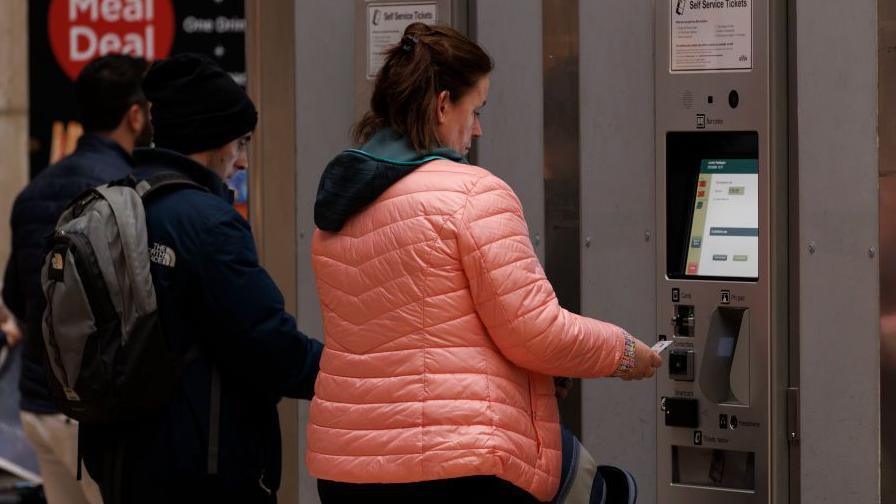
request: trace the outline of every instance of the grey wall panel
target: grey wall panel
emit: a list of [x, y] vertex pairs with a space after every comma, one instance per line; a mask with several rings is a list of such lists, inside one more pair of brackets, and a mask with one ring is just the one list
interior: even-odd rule
[[544, 210], [543, 117], [541, 0], [488, 0], [475, 3], [476, 26], [472, 28], [478, 41], [492, 57], [495, 64], [488, 101], [481, 118], [483, 135], [478, 141], [476, 163], [505, 180], [514, 190], [521, 200], [537, 252], [543, 262]]
[[[878, 50], [879, 71], [878, 80], [879, 101], [878, 107], [880, 111], [878, 131], [879, 137], [880, 250], [881, 362], [881, 473], [885, 475], [896, 474], [896, 403], [896, 114], [892, 114], [896, 106], [896, 0], [878, 0], [879, 45]], [[896, 478], [886, 477], [881, 480], [881, 504], [896, 504]]]
[[[655, 341], [654, 307], [655, 289], [655, 245], [644, 234], [654, 229], [654, 194], [653, 11], [652, 2], [603, 2], [581, 1], [580, 8], [581, 200], [582, 238], [592, 240], [582, 253], [582, 306], [584, 314], [620, 324], [644, 341]], [[584, 442], [600, 463], [618, 464], [633, 471], [638, 481], [640, 503], [655, 503], [656, 464], [655, 385], [653, 380], [633, 382], [606, 379], [585, 381], [583, 387], [583, 424]]]
[[[880, 254], [882, 259], [880, 263], [881, 330], [881, 474], [886, 475], [896, 474], [896, 400], [896, 176], [890, 175], [880, 177]], [[896, 504], [896, 480], [892, 477], [883, 477], [881, 483], [881, 504]]]
[[[797, 2], [796, 13], [799, 218], [799, 301], [800, 339], [801, 501], [807, 503], [879, 502], [879, 396], [880, 392], [878, 262], [867, 253], [878, 241], [876, 1], [872, 0]], [[814, 243], [814, 254], [809, 249], [810, 241]]]
[[[320, 175], [330, 159], [349, 145], [349, 132], [354, 119], [354, 25], [355, 7], [353, 2], [322, 0], [297, 0], [295, 4], [296, 56], [297, 187], [298, 237], [297, 255], [298, 267], [298, 326], [309, 335], [323, 339], [321, 317], [310, 257], [310, 243], [313, 230], [313, 205]], [[308, 475], [303, 463], [299, 487], [300, 503], [305, 504], [318, 502], [315, 480]], [[307, 422], [308, 402], [300, 402], [301, 434], [298, 447], [304, 458], [305, 446], [304, 432]]]

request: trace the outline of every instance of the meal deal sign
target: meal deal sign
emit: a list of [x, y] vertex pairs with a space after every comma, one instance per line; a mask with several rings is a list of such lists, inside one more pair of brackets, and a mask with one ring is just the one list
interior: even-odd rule
[[670, 15], [670, 73], [697, 72], [748, 71], [752, 69], [752, 42], [753, 36], [752, 13], [752, 0], [669, 0], [671, 4]]
[[48, 32], [53, 53], [58, 63], [68, 77], [73, 80], [87, 63], [97, 57], [112, 53], [120, 53], [143, 57], [148, 60], [165, 58], [171, 50], [175, 33], [175, 15], [170, 0], [52, 0], [49, 7], [48, 20]]
[[127, 54], [153, 61], [186, 52], [200, 53], [215, 61], [241, 85], [246, 84], [245, 37], [245, 0], [28, 0], [29, 36], [29, 113], [31, 172], [33, 177], [51, 163], [72, 152], [82, 131], [73, 81], [88, 62], [108, 54]]

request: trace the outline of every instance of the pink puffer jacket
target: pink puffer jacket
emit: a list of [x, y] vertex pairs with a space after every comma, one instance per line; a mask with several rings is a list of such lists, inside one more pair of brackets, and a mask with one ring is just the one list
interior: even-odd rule
[[615, 372], [624, 352], [624, 331], [613, 325], [573, 314], [560, 307], [532, 247], [519, 200], [507, 184], [483, 169], [446, 160], [429, 162], [395, 183], [336, 233], [317, 231], [313, 240], [313, 261], [322, 308], [326, 344], [310, 412], [307, 463], [313, 477], [352, 483], [410, 482], [478, 475], [494, 475], [514, 483], [544, 501], [552, 499], [558, 487], [561, 465], [559, 421], [552, 376], [602, 377]]

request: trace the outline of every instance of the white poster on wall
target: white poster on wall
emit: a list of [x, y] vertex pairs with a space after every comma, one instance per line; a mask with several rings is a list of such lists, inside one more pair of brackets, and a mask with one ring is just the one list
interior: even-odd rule
[[421, 22], [429, 24], [436, 23], [438, 19], [436, 2], [419, 2], [415, 3], [372, 3], [367, 5], [367, 80], [375, 79], [376, 75], [385, 62], [385, 53], [400, 41], [407, 26], [415, 22]]
[[670, 73], [699, 72], [747, 71], [752, 70], [753, 11], [752, 6], [753, 0], [669, 0], [671, 4], [670, 15]]

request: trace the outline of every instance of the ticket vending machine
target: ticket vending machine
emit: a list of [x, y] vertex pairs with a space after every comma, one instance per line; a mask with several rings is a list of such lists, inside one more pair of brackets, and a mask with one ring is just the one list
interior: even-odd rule
[[657, 326], [660, 338], [674, 341], [657, 378], [657, 503], [777, 503], [788, 501], [787, 346], [787, 40], [786, 3], [769, 0], [660, 0], [655, 3], [656, 54], [655, 81], [656, 116]]

